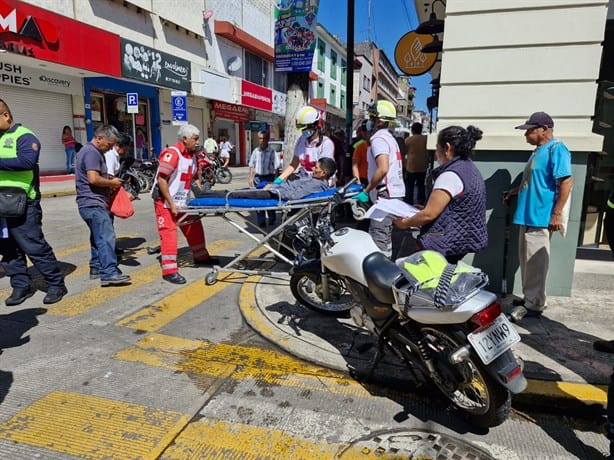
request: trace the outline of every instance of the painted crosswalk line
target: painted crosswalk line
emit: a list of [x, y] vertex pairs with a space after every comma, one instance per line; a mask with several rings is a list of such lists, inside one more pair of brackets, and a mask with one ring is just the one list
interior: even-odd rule
[[[131, 284], [124, 286], [120, 286], [109, 288], [105, 288], [98, 285], [84, 292], [68, 296], [58, 303], [48, 307], [48, 314], [59, 316], [74, 316], [85, 312], [101, 304], [117, 298], [140, 287], [159, 279], [161, 277], [159, 264], [155, 264], [130, 272], [131, 280]], [[209, 248], [212, 253], [218, 253], [233, 247], [239, 244], [239, 242], [230, 240], [219, 240], [209, 245]]]
[[[335, 394], [369, 398], [371, 394], [368, 385], [361, 384], [344, 373], [323, 368], [278, 352], [254, 347], [216, 343], [200, 340], [192, 340], [154, 333], [142, 338], [136, 344], [118, 352], [113, 357], [120, 360], [143, 363], [147, 365], [166, 368], [192, 375], [216, 377], [228, 373], [229, 377], [236, 380], [248, 379], [257, 380], [264, 384], [298, 388], [307, 391], [323, 391]], [[383, 396], [403, 397], [403, 392], [392, 389], [379, 388], [378, 392]]]
[[17, 443], [21, 443], [71, 455], [93, 459], [117, 459], [154, 458], [170, 443], [180, 429], [188, 423], [189, 419], [187, 415], [165, 410], [93, 396], [61, 391], [56, 391], [44, 397], [22, 410], [0, 425], [0, 438]]

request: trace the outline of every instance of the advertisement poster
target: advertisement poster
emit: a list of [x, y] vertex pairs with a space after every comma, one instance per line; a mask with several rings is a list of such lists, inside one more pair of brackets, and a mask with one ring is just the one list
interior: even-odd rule
[[280, 0], [275, 7], [275, 71], [298, 72], [307, 72], [311, 70], [313, 57], [317, 39], [316, 33], [317, 15], [319, 0]]
[[143, 81], [151, 84], [191, 92], [191, 65], [188, 61], [125, 39], [121, 37], [122, 71], [122, 77]]

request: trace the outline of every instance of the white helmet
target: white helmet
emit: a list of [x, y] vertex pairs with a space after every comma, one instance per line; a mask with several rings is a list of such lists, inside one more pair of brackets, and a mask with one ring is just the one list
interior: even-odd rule
[[385, 121], [392, 121], [397, 118], [396, 109], [394, 105], [390, 101], [386, 100], [379, 100], [377, 103], [372, 105], [368, 110], [368, 115]]
[[297, 113], [295, 118], [295, 122], [297, 129], [302, 130], [308, 127], [312, 127], [313, 126], [319, 128], [321, 121], [321, 116], [319, 111], [315, 108], [311, 106], [303, 106]]

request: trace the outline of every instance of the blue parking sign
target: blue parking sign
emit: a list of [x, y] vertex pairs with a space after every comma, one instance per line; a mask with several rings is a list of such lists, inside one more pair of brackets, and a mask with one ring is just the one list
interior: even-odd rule
[[138, 93], [127, 93], [126, 96], [127, 113], [138, 113]]
[[187, 91], [171, 91], [172, 120], [172, 125], [183, 125], [188, 123]]

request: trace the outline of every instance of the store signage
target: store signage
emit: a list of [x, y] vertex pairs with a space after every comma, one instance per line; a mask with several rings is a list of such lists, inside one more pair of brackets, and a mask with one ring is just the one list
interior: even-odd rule
[[318, 6], [319, 0], [302, 1], [286, 0], [275, 3], [275, 71], [282, 71], [295, 72], [311, 70], [317, 35], [316, 30]]
[[182, 90], [187, 92], [191, 91], [191, 65], [189, 61], [174, 56], [125, 39], [121, 38], [119, 47], [121, 55], [121, 73], [122, 77], [143, 81], [155, 85]]
[[0, 50], [29, 57], [114, 76], [120, 76], [119, 53], [119, 36], [38, 7], [16, 0], [0, 0]]
[[260, 86], [245, 80], [242, 80], [241, 85], [241, 104], [247, 106], [267, 111], [272, 111], [273, 100], [272, 91], [271, 89]]
[[249, 121], [249, 109], [245, 107], [234, 104], [218, 101], [213, 101], [213, 109], [215, 113], [215, 118], [222, 118], [237, 121], [243, 121], [241, 122]]
[[254, 121], [250, 121], [245, 124], [245, 129], [249, 131], [267, 131], [267, 122]]
[[422, 47], [433, 41], [433, 36], [429, 34], [418, 34], [414, 31], [410, 31], [403, 36], [396, 45], [394, 55], [395, 61], [400, 70], [407, 75], [414, 76], [422, 75], [427, 72], [432, 68], [436, 61], [438, 53], [422, 53]]
[[176, 126], [179, 125], [183, 125], [188, 123], [188, 116], [187, 93], [184, 91], [172, 91], [171, 94], [172, 118], [172, 124]]
[[30, 68], [20, 65], [0, 61], [0, 83], [6, 85], [66, 94], [83, 95], [83, 89], [80, 78], [59, 74], [53, 72]]

